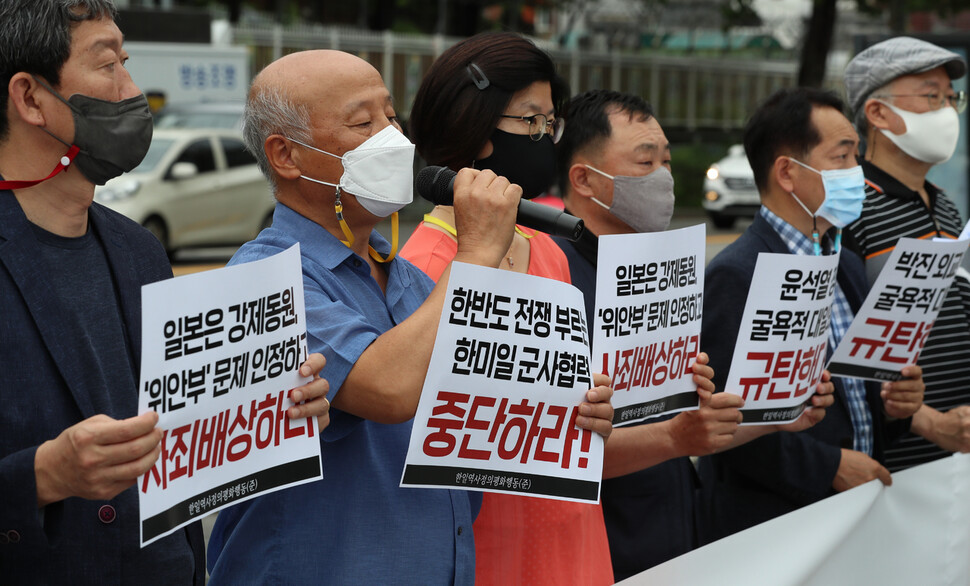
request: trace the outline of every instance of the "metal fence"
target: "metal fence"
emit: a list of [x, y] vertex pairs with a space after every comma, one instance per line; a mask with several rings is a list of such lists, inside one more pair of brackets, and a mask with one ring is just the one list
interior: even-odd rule
[[[560, 50], [557, 46], [539, 42], [540, 47], [550, 53], [574, 94], [591, 89], [606, 88], [641, 95], [653, 105], [665, 127], [675, 127], [687, 130], [730, 130], [740, 128], [759, 102], [776, 89], [794, 85], [797, 77], [797, 62], [725, 56], [677, 56]], [[368, 61], [378, 69], [395, 98], [399, 115], [406, 119], [421, 80], [435, 58], [461, 38], [384, 33], [323, 26], [242, 25], [232, 28], [232, 43], [250, 47], [254, 73], [282, 55], [301, 50], [327, 48], [351, 52]], [[834, 88], [841, 82], [831, 78], [828, 85]]]

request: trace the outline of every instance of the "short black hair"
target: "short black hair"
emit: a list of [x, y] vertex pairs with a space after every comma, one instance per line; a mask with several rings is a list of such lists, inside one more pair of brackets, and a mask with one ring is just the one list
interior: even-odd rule
[[575, 155], [583, 150], [596, 147], [611, 136], [612, 132], [609, 116], [615, 112], [627, 112], [631, 118], [638, 117], [640, 121], [646, 121], [655, 116], [652, 106], [639, 96], [610, 90], [597, 89], [585, 92], [570, 99], [564, 107], [562, 114], [565, 121], [565, 127], [557, 147], [560, 192], [563, 197], [567, 194], [569, 186], [569, 168]]
[[762, 103], [745, 125], [743, 142], [746, 154], [754, 175], [756, 185], [761, 193], [766, 192], [772, 168], [777, 157], [784, 155], [802, 157], [821, 142], [821, 136], [810, 118], [815, 107], [830, 107], [844, 114], [844, 103], [831, 91], [812, 88], [800, 87], [782, 89], [775, 92]]
[[555, 111], [558, 117], [563, 103], [569, 94], [566, 82], [558, 73], [550, 56], [525, 37], [512, 32], [488, 32], [478, 34], [459, 42], [442, 53], [431, 66], [418, 89], [410, 114], [409, 133], [417, 151], [428, 164], [446, 166], [456, 170], [471, 165], [490, 138], [513, 95], [536, 82], [549, 82]]
[[118, 15], [112, 0], [0, 0], [0, 142], [6, 139], [9, 128], [6, 116], [9, 82], [16, 73], [25, 72], [42, 77], [53, 87], [59, 87], [61, 69], [70, 56], [73, 28], [81, 22], [105, 18], [116, 20]]

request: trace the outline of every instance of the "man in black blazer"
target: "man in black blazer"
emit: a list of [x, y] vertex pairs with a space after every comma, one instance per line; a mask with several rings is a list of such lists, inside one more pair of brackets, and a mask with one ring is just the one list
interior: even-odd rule
[[[123, 66], [127, 57], [111, 0], [83, 0], [70, 3], [52, 0], [4, 0], [0, 5], [0, 241], [0, 583], [9, 584], [203, 584], [205, 579], [202, 532], [198, 522], [144, 548], [140, 548], [138, 496], [133, 482], [159, 458], [160, 431], [154, 411], [136, 416], [141, 340], [141, 286], [173, 276], [162, 246], [139, 225], [93, 202], [94, 186], [133, 168], [145, 156], [153, 131], [147, 102]], [[294, 390], [293, 400], [309, 399], [307, 404], [289, 409], [290, 417], [326, 416], [326, 381], [319, 379]], [[323, 357], [317, 354], [300, 368], [304, 374], [322, 369]]]
[[[744, 145], [762, 198], [762, 208], [747, 231], [711, 261], [705, 275], [702, 349], [710, 355], [717, 387], [722, 390], [727, 379], [743, 311], [759, 253], [829, 254], [840, 246], [840, 228], [861, 212], [861, 201], [833, 207], [834, 189], [827, 193], [821, 177], [826, 170], [855, 170], [858, 138], [850, 122], [845, 118], [841, 101], [828, 91], [801, 88], [776, 91], [755, 113], [745, 128]], [[782, 432], [762, 437], [743, 446], [700, 459], [700, 472], [704, 487], [700, 516], [700, 540], [710, 542], [877, 478], [889, 485], [892, 477], [881, 462], [886, 445], [908, 429], [911, 416], [922, 404], [923, 384], [919, 367], [910, 364], [902, 370], [904, 380], [884, 384], [836, 378], [836, 397], [824, 420], [809, 430], [796, 433]], [[831, 353], [869, 291], [861, 258], [848, 250], [841, 251], [829, 343]], [[862, 193], [861, 173], [856, 189]], [[849, 211], [830, 211], [838, 206]]]

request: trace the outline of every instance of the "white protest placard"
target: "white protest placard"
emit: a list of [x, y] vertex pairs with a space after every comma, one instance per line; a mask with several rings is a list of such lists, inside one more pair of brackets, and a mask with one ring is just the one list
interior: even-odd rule
[[448, 291], [427, 376], [416, 413], [401, 485], [499, 492], [598, 503], [604, 444], [601, 436], [574, 426], [579, 406], [592, 384], [589, 359], [588, 336], [582, 292], [568, 284], [543, 278], [456, 262], [452, 265]]
[[839, 254], [823, 256], [765, 253], [760, 252], [745, 306], [729, 373], [724, 390], [744, 398], [743, 424], [774, 424], [794, 421], [800, 416], [814, 392], [824, 368], [832, 303], [837, 280]]
[[141, 545], [146, 545], [191, 522], [227, 506], [287, 487], [323, 478], [316, 418], [291, 421], [284, 412], [292, 405], [287, 392], [308, 381], [297, 372], [307, 354], [303, 284], [299, 248], [297, 244], [284, 252], [260, 261], [171, 279], [142, 287], [142, 352], [139, 411], [156, 410], [163, 433], [160, 456], [153, 468], [139, 479]]
[[963, 229], [961, 233], [958, 237], [958, 240], [970, 240], [970, 222], [969, 220]]
[[611, 375], [613, 384], [614, 426], [624, 425], [667, 413], [698, 408], [698, 398], [690, 369], [699, 350], [703, 301], [706, 226], [700, 225], [664, 232], [600, 236], [598, 248], [595, 314], [593, 320], [593, 368]]
[[902, 238], [897, 243], [848, 330], [833, 353], [828, 368], [833, 375], [874, 380], [899, 380], [902, 376], [900, 372], [905, 365], [916, 363], [967, 249], [968, 240], [925, 240]]

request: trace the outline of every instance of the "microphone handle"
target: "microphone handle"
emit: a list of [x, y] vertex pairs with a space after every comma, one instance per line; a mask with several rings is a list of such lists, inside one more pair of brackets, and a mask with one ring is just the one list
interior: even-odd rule
[[563, 211], [555, 208], [524, 199], [519, 202], [516, 220], [518, 224], [544, 232], [551, 235], [563, 237], [571, 241], [578, 240], [585, 228], [582, 220]]
[[[577, 241], [584, 230], [584, 225], [582, 220], [561, 210], [523, 199], [519, 203], [517, 212], [516, 223], [552, 235], [564, 237], [571, 241]], [[433, 177], [428, 181], [430, 193], [425, 193], [425, 190], [419, 189], [419, 193], [437, 205], [453, 205], [454, 193], [454, 183], [457, 173], [446, 167], [440, 167], [434, 173]], [[448, 178], [447, 186], [441, 185], [444, 178]], [[419, 181], [419, 187], [424, 183]], [[422, 172], [427, 173], [427, 169]]]

